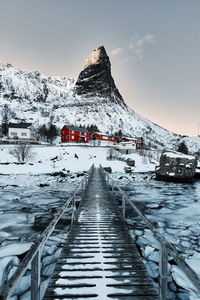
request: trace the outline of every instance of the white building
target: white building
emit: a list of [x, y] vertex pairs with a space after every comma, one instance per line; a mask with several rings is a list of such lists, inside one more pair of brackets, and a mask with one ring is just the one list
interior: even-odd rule
[[135, 153], [136, 151], [136, 143], [134, 142], [120, 142], [118, 145], [114, 146], [114, 149], [118, 151], [123, 154], [128, 154]]
[[24, 139], [31, 139], [33, 138], [32, 133], [31, 126], [33, 125], [30, 123], [9, 123], [8, 128], [8, 136], [9, 138]]

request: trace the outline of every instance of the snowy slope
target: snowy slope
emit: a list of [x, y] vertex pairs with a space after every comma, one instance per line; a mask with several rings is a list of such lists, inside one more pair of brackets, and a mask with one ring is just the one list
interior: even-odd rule
[[46, 77], [42, 75], [36, 71], [31, 72], [27, 72], [17, 69], [9, 64], [0, 64], [0, 96], [1, 102], [7, 101], [7, 102], [11, 103], [15, 100], [26, 103], [26, 104], [34, 102], [47, 102], [56, 98], [61, 97], [67, 93], [74, 85], [75, 80], [73, 78], [57, 77]]

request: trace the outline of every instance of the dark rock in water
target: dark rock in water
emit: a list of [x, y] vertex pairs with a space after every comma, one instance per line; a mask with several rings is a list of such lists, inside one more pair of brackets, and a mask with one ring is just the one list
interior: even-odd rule
[[78, 173], [77, 176], [78, 177], [84, 176], [84, 173]]
[[112, 173], [112, 171], [111, 167], [104, 167], [104, 170], [109, 173]]
[[77, 154], [75, 153], [74, 157], [78, 159], [79, 158]]
[[41, 187], [45, 187], [50, 185], [46, 183], [42, 184], [42, 183], [37, 186]]
[[163, 151], [160, 158], [160, 164], [156, 169], [155, 171], [157, 180], [161, 180], [179, 182], [192, 182], [194, 179], [196, 169], [197, 165], [197, 158], [193, 156], [189, 155], [187, 155], [177, 152], [173, 151], [163, 150]]
[[82, 96], [85, 98], [89, 98], [96, 97], [109, 99], [111, 101], [122, 105], [126, 107], [125, 103], [114, 82], [113, 78], [111, 74], [111, 64], [108, 56], [104, 47], [105, 46], [100, 46], [93, 51], [86, 61], [84, 68], [84, 70], [80, 73], [74, 89], [74, 95]]

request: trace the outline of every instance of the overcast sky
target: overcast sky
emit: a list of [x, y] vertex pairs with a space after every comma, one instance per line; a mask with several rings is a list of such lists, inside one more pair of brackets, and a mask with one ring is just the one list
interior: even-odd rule
[[126, 103], [138, 113], [158, 124], [174, 132], [189, 135], [196, 135], [198, 123], [200, 117], [200, 0], [194, 0], [60, 0], [0, 0], [0, 62], [10, 62], [16, 67], [28, 70], [37, 70], [46, 75], [58, 75], [72, 77], [78, 77], [86, 59], [93, 49], [100, 45], [104, 45], [111, 60], [113, 76], [117, 86]]

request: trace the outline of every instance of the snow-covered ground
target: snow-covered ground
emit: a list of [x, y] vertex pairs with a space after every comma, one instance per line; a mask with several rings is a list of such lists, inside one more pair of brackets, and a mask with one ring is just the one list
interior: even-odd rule
[[[107, 147], [80, 146], [70, 145], [60, 145], [52, 146], [42, 145], [32, 146], [32, 156], [26, 164], [22, 165], [14, 164], [18, 161], [8, 152], [15, 146], [11, 145], [0, 145], [0, 174], [23, 174], [27, 173], [36, 174], [45, 174], [65, 169], [71, 172], [87, 171], [93, 163], [98, 167], [100, 163], [104, 167], [110, 166], [113, 172], [123, 172], [124, 165], [126, 167], [126, 162], [115, 159], [109, 161], [107, 158], [109, 155], [109, 148]], [[135, 153], [133, 154], [121, 156], [126, 159], [129, 157], [136, 161], [134, 171], [139, 172], [148, 171], [152, 171], [156, 168], [154, 163], [149, 163], [143, 159], [139, 154]], [[5, 165], [6, 162], [11, 163]], [[76, 156], [77, 154], [78, 158]]]

